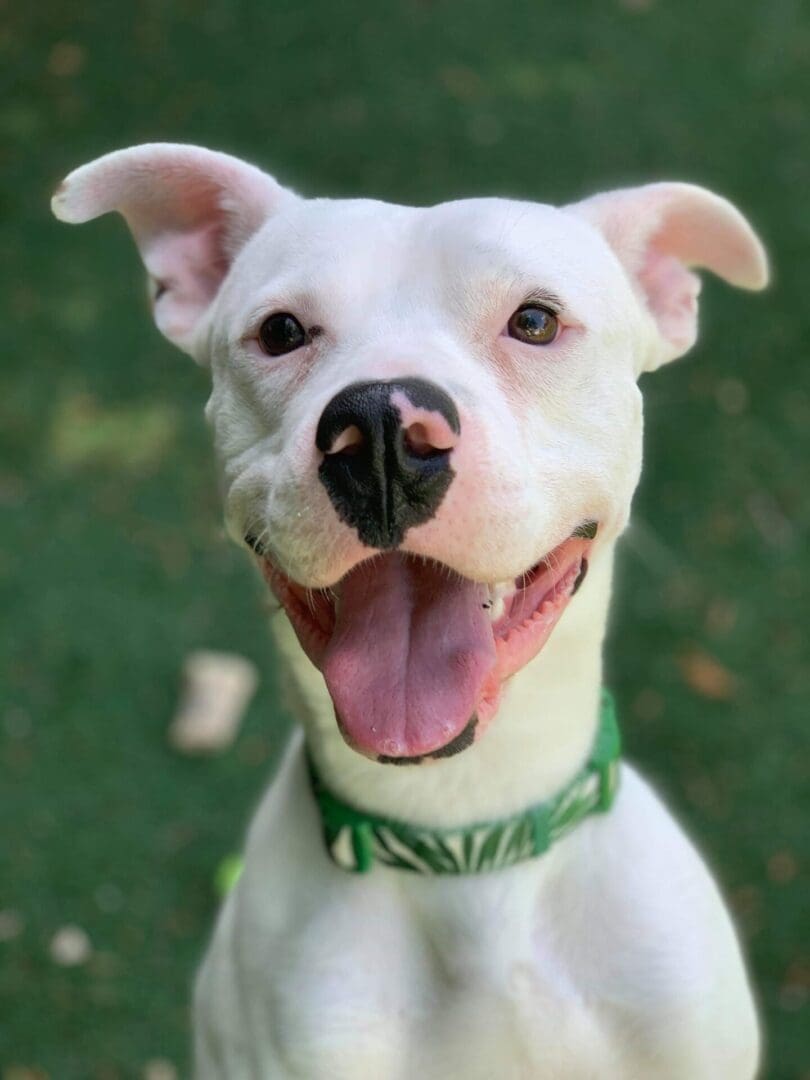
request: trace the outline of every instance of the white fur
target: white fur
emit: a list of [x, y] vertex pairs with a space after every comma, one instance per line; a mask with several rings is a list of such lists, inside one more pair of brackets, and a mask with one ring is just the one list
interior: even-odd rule
[[[321, 773], [337, 794], [371, 811], [439, 827], [508, 815], [555, 793], [582, 765], [594, 737], [615, 541], [626, 523], [641, 464], [641, 404], [636, 377], [686, 350], [696, 335], [697, 264], [749, 289], [765, 284], [765, 255], [747, 224], [727, 202], [690, 185], [666, 184], [613, 193], [564, 209], [492, 199], [413, 209], [370, 201], [301, 200], [237, 160], [193, 148], [156, 145], [111, 155], [72, 174], [54, 201], [58, 216], [77, 222], [113, 208], [124, 213], [161, 287], [155, 314], [162, 331], [213, 370], [208, 412], [224, 473], [228, 525], [237, 541], [257, 533], [280, 568], [304, 586], [330, 586], [369, 553], [336, 515], [318, 478], [314, 430], [325, 404], [344, 386], [359, 379], [417, 376], [438, 382], [459, 406], [462, 435], [453, 457], [456, 477], [434, 519], [408, 532], [403, 550], [441, 561], [467, 577], [493, 584], [518, 576], [589, 518], [601, 523], [587, 580], [541, 653], [508, 684], [501, 709], [484, 735], [456, 758], [398, 770], [367, 760], [343, 743], [324, 684], [281, 614], [273, 625], [295, 709]], [[299, 732], [249, 831], [244, 875], [224, 906], [196, 988], [196, 1067], [199, 1078], [285, 1078], [663, 1078], [747, 1080], [758, 1067], [757, 1021], [733, 928], [706, 866], [652, 792], [628, 765], [612, 812], [590, 818], [544, 856], [503, 871], [471, 876], [424, 878], [377, 866], [368, 876], [350, 876], [328, 861], [305, 773]], [[502, 333], [511, 312], [538, 288], [561, 298], [564, 333], [551, 347], [525, 346]], [[267, 313], [286, 309], [322, 331], [300, 352], [271, 361], [257, 347], [255, 331]]]

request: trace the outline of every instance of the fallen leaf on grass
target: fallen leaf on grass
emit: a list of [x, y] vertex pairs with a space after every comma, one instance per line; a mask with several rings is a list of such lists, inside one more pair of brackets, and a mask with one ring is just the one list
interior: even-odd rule
[[18, 912], [10, 909], [0, 910], [0, 942], [7, 942], [19, 937], [23, 930], [24, 924], [22, 917]]
[[142, 1074], [143, 1080], [177, 1080], [178, 1074], [176, 1069], [172, 1062], [165, 1059], [155, 1059], [148, 1062], [145, 1066]]
[[769, 879], [776, 884], [785, 885], [793, 881], [796, 877], [799, 871], [798, 861], [791, 851], [785, 849], [772, 853], [767, 862], [767, 871]]
[[60, 466], [70, 468], [99, 465], [141, 473], [152, 468], [165, 458], [176, 434], [177, 420], [174, 411], [162, 403], [137, 403], [121, 406], [105, 406], [88, 393], [66, 395], [56, 406], [51, 425], [49, 448], [51, 459]]
[[677, 659], [683, 679], [690, 688], [705, 699], [726, 701], [732, 699], [736, 691], [737, 680], [731, 671], [703, 649], [693, 647], [683, 652]]

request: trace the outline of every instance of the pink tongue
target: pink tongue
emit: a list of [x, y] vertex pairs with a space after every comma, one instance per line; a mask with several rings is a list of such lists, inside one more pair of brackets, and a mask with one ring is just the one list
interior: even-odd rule
[[339, 584], [335, 630], [324, 654], [322, 670], [344, 735], [353, 748], [372, 756], [413, 757], [439, 750], [462, 732], [474, 715], [484, 684], [496, 661], [495, 645], [487, 610], [485, 587], [463, 579], [440, 566], [397, 554], [387, 554], [359, 565]]

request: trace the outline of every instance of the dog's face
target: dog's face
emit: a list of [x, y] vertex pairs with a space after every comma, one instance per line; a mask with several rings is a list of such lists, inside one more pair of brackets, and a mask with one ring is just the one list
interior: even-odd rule
[[58, 216], [76, 222], [119, 209], [133, 230], [152, 281], [156, 322], [169, 339], [211, 367], [213, 387], [208, 410], [225, 479], [226, 517], [233, 538], [251, 548], [308, 656], [324, 674], [343, 736], [356, 750], [383, 761], [413, 762], [457, 752], [481, 735], [496, 712], [503, 682], [539, 652], [583, 581], [589, 560], [618, 535], [627, 519], [642, 460], [639, 374], [685, 352], [695, 340], [698, 280], [686, 266], [706, 266], [741, 287], [760, 288], [767, 278], [763, 250], [743, 218], [726, 201], [689, 185], [665, 184], [612, 193], [564, 209], [498, 199], [458, 201], [421, 210], [364, 200], [304, 200], [241, 161], [195, 148], [155, 145], [115, 153], [71, 174], [54, 200]]

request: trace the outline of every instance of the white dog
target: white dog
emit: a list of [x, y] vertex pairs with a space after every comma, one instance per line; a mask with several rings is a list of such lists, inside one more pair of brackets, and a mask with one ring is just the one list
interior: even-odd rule
[[286, 614], [273, 622], [301, 727], [249, 831], [244, 874], [225, 904], [197, 986], [194, 1020], [198, 1077], [387, 1080], [527, 1077], [746, 1080], [758, 1069], [758, 1022], [734, 930], [706, 866], [644, 781], [619, 756], [610, 703], [601, 696], [601, 659], [615, 542], [626, 524], [643, 454], [639, 375], [683, 354], [695, 342], [698, 279], [687, 267], [705, 267], [738, 287], [760, 289], [767, 278], [766, 255], [750, 227], [728, 202], [696, 186], [670, 182], [608, 193], [563, 208], [497, 199], [475, 199], [416, 209], [368, 200], [303, 199], [238, 159], [194, 147], [153, 144], [115, 152], [71, 173], [54, 198], [57, 217], [80, 223], [112, 210], [124, 214], [150, 276], [156, 324], [171, 341], [213, 370], [208, 413], [224, 475], [229, 530], [253, 555]]

